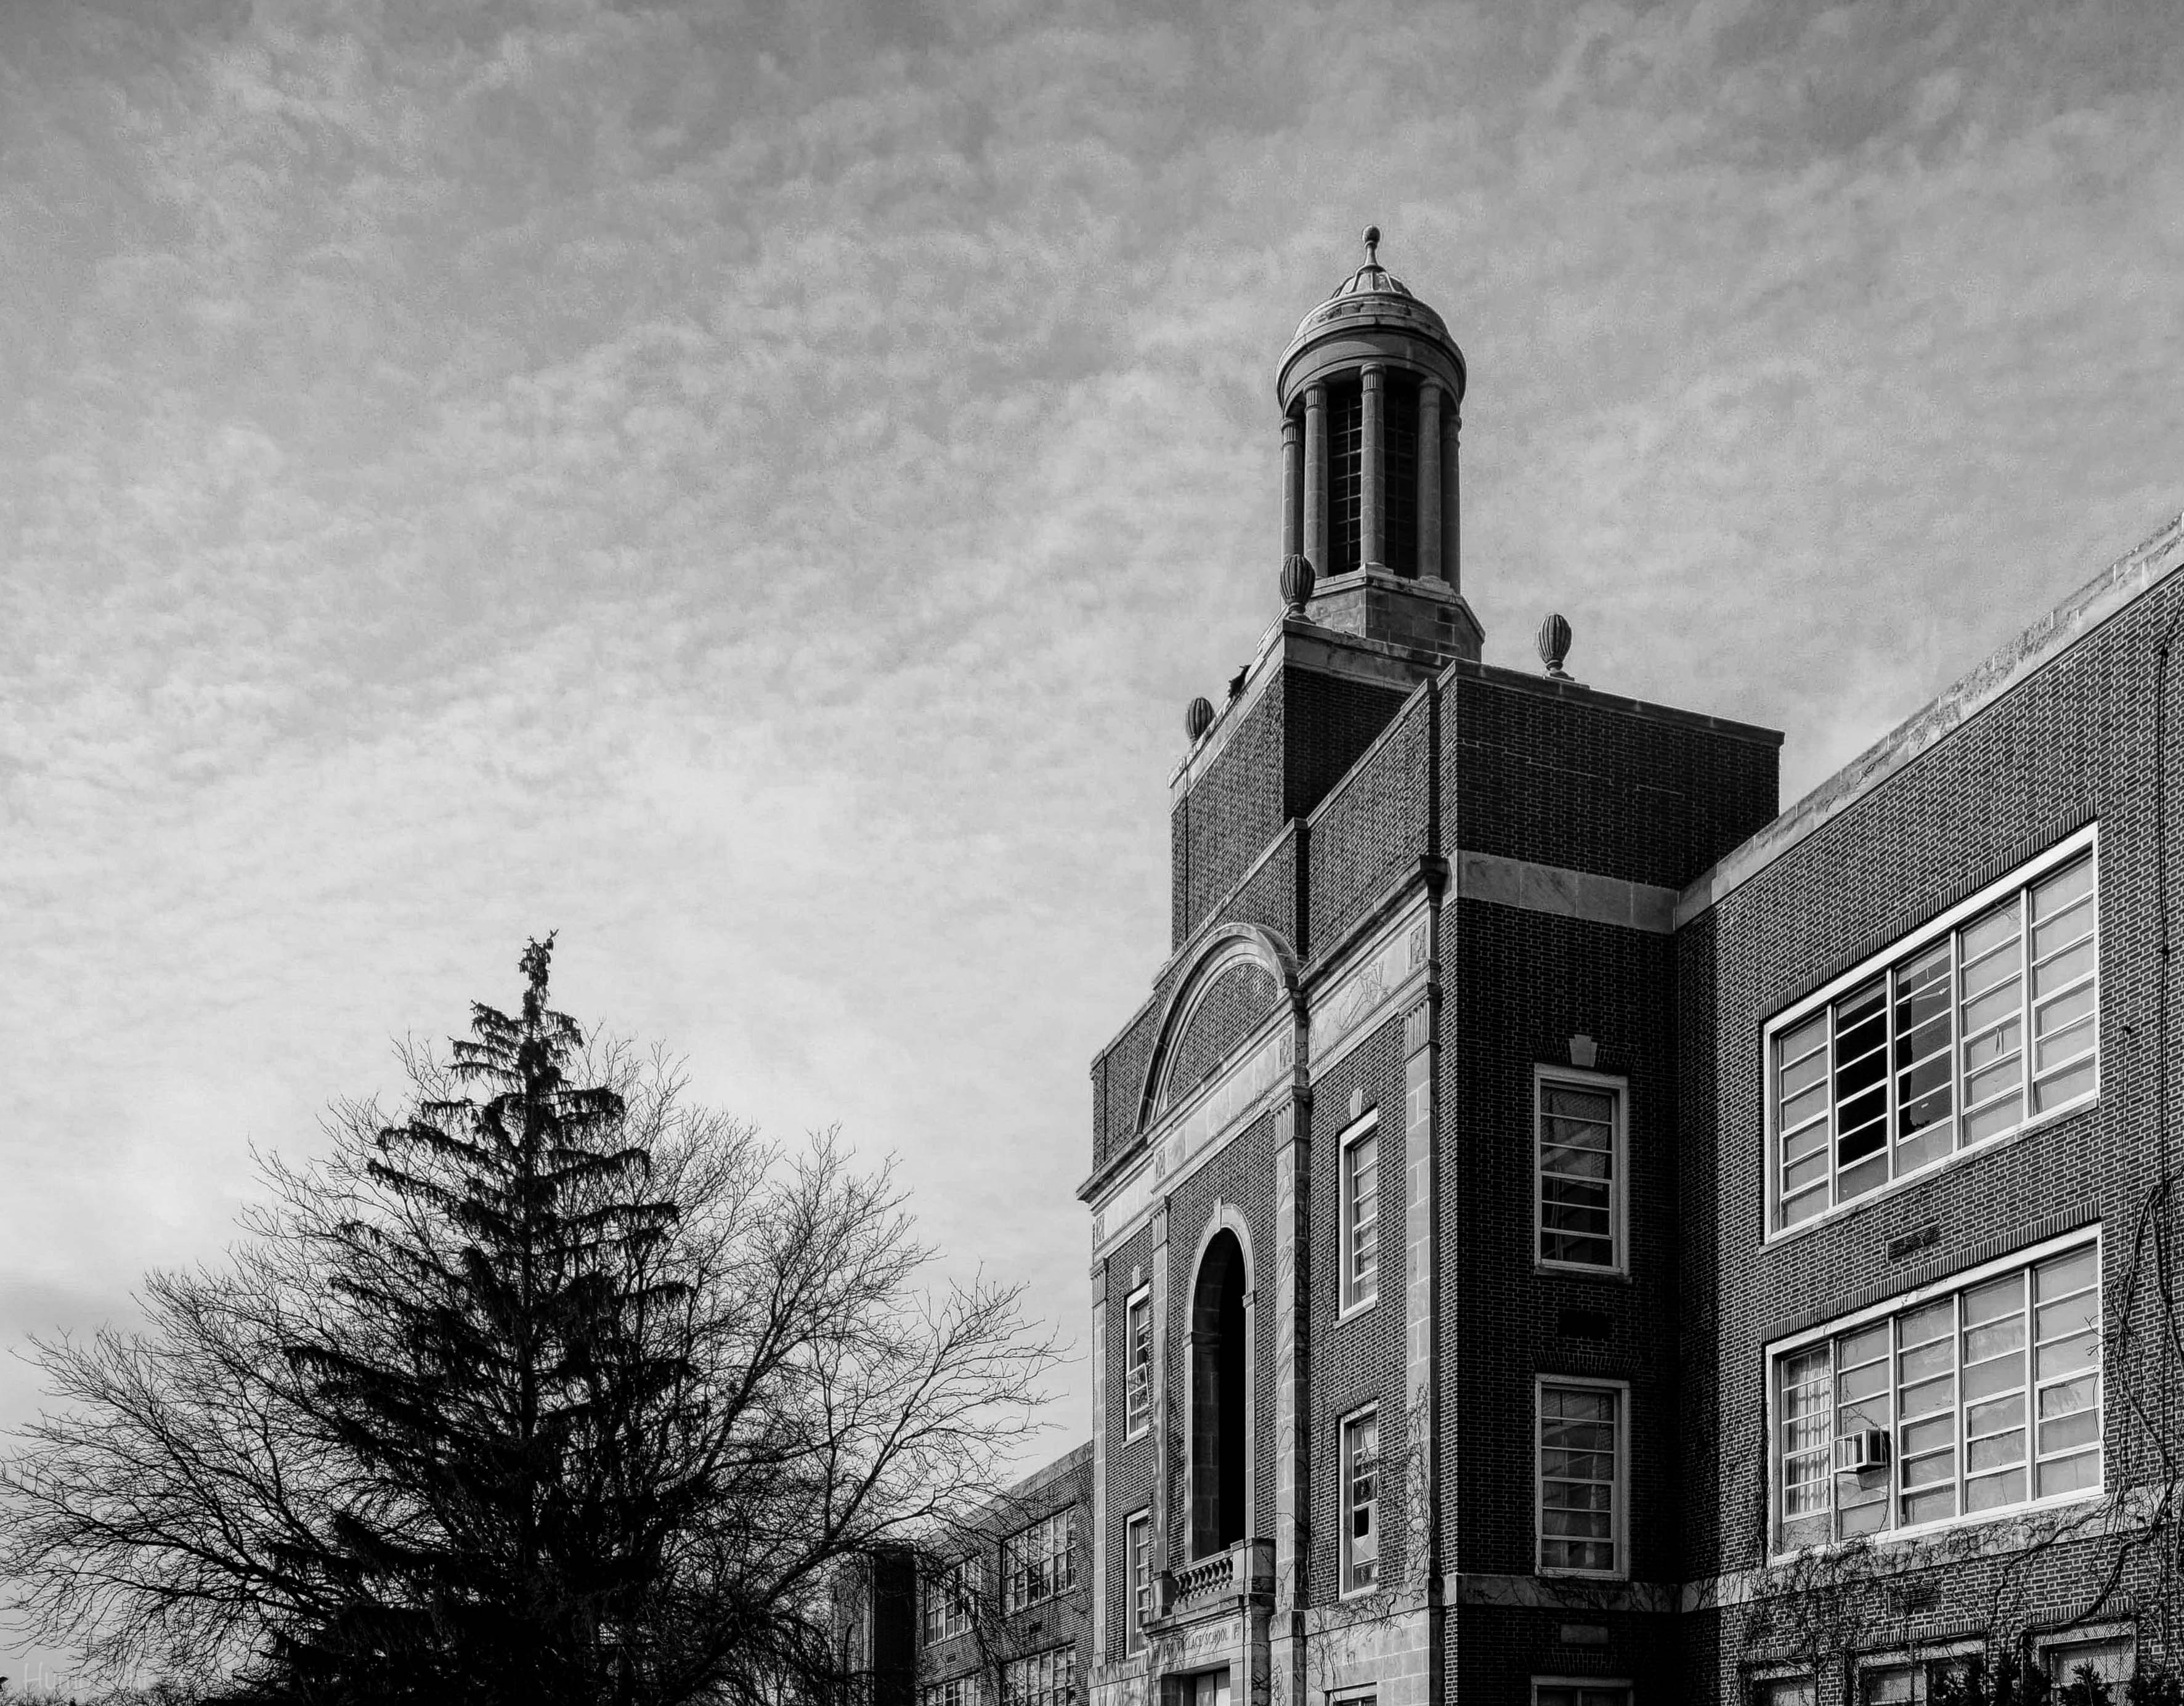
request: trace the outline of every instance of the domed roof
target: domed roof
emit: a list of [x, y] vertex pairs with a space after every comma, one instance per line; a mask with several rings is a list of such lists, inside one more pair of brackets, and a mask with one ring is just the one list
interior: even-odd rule
[[1291, 348], [1316, 331], [1351, 316], [1367, 317], [1381, 323], [1412, 322], [1446, 342], [1451, 341], [1445, 322], [1435, 310], [1416, 298], [1406, 285], [1377, 261], [1377, 248], [1381, 237], [1378, 226], [1368, 226], [1364, 234], [1367, 254], [1366, 264], [1346, 278], [1326, 300], [1309, 312], [1300, 323]]

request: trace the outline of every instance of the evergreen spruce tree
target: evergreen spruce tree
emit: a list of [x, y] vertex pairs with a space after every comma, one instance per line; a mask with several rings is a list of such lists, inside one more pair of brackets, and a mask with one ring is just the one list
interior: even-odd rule
[[684, 1290], [678, 1280], [649, 1277], [645, 1258], [673, 1227], [676, 1205], [648, 1199], [649, 1155], [620, 1141], [623, 1101], [610, 1087], [571, 1084], [567, 1069], [584, 1042], [575, 1021], [549, 1006], [550, 938], [530, 944], [520, 963], [527, 984], [517, 1015], [476, 1004], [470, 1038], [454, 1043], [453, 1073], [473, 1095], [421, 1104], [406, 1122], [384, 1129], [368, 1169], [387, 1211], [339, 1223], [330, 1282], [348, 1307], [329, 1318], [340, 1330], [298, 1339], [286, 1348], [369, 1490], [334, 1514], [325, 1557], [329, 1613], [283, 1633], [277, 1657], [297, 1686], [384, 1698], [594, 1701], [659, 1562], [648, 1519], [662, 1491], [621, 1473], [635, 1429], [657, 1421], [651, 1402], [688, 1380], [688, 1361], [648, 1341], [647, 1318]]

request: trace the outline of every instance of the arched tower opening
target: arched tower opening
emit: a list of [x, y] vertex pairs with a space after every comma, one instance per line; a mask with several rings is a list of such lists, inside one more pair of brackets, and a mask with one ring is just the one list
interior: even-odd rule
[[1193, 1294], [1190, 1330], [1190, 1527], [1192, 1558], [1209, 1557], [1245, 1538], [1249, 1523], [1246, 1509], [1250, 1363], [1245, 1305], [1247, 1280], [1245, 1254], [1234, 1233], [1224, 1228], [1210, 1240], [1201, 1263]]

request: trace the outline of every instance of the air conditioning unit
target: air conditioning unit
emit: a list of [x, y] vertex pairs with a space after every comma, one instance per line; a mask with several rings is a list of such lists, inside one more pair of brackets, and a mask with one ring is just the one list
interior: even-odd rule
[[1846, 1473], [1860, 1473], [1886, 1469], [1891, 1458], [1891, 1436], [1886, 1429], [1867, 1428], [1852, 1432], [1837, 1441], [1837, 1469]]

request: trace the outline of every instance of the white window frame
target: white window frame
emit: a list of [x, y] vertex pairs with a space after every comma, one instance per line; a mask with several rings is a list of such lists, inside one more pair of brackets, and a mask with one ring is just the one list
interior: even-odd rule
[[[1629, 1086], [1626, 1077], [1539, 1063], [1534, 1069], [1532, 1157], [1534, 1221], [1532, 1249], [1535, 1265], [1540, 1270], [1621, 1278], [1629, 1273], [1627, 1226]], [[1546, 1173], [1543, 1164], [1545, 1090], [1551, 1083], [1610, 1096], [1613, 1104], [1610, 1145], [1610, 1261], [1606, 1264], [1548, 1258], [1544, 1255]]]
[[[1346, 1319], [1370, 1307], [1377, 1301], [1385, 1250], [1381, 1210], [1385, 1175], [1379, 1151], [1378, 1108], [1368, 1111], [1341, 1133], [1338, 1140], [1337, 1216], [1339, 1227], [1340, 1302], [1338, 1321]], [[1368, 1140], [1373, 1140], [1374, 1175], [1370, 1224], [1373, 1231], [1373, 1267], [1371, 1275], [1361, 1284], [1355, 1276], [1357, 1236], [1360, 1225], [1353, 1200], [1353, 1182], [1358, 1147]]]
[[978, 1675], [974, 1672], [926, 1684], [921, 1692], [922, 1706], [978, 1706], [979, 1697]]
[[[1025, 1706], [1028, 1700], [1038, 1703], [1038, 1706], [1072, 1706], [1078, 1696], [1078, 1681], [1076, 1671], [1076, 1648], [1073, 1642], [1065, 1642], [1008, 1661], [1002, 1671], [1001, 1699], [1004, 1706]], [[1022, 1685], [1026, 1679], [1035, 1679], [1035, 1687], [1028, 1694]], [[1062, 1682], [1060, 1674], [1066, 1670], [1067, 1681]]]
[[[2098, 824], [2069, 836], [1767, 1020], [1761, 1035], [1761, 1081], [1764, 1088], [1765, 1174], [1762, 1182], [1763, 1240], [1768, 1243], [1795, 1236], [1894, 1193], [1919, 1179], [2068, 1118], [2098, 1102], [2103, 1090], [2101, 872]], [[1877, 977], [1892, 977], [1902, 964], [2002, 902], [2084, 856], [2092, 867], [2093, 1039], [2092, 1087], [2067, 1102], [2026, 1116], [2020, 1122], [1970, 1144], [1957, 1140], [1945, 1153], [1899, 1174], [1894, 1172], [1897, 1081], [1892, 1058], [1884, 1080], [1888, 1094], [1885, 1153], [1892, 1174], [1886, 1182], [1789, 1224], [1783, 1223], [1779, 1039], [1829, 1009], [1835, 1001]], [[1951, 987], [1953, 1070], [1951, 1118], [1955, 1137], [1960, 1140], [1964, 1075], [1958, 991], [1953, 972]], [[2025, 1025], [2020, 1038], [2021, 1093], [2030, 1093], [2031, 968], [2020, 963]], [[1837, 1168], [1830, 1112], [1829, 1177], [1831, 1199]]]
[[[1536, 1573], [1546, 1577], [1606, 1581], [1628, 1579], [1630, 1536], [1629, 1497], [1630, 1424], [1630, 1391], [1628, 1380], [1574, 1374], [1540, 1374], [1535, 1375], [1532, 1417], [1532, 1464], [1534, 1474], [1534, 1564]], [[1613, 1564], [1609, 1569], [1595, 1571], [1545, 1563], [1546, 1477], [1544, 1469], [1543, 1428], [1546, 1391], [1549, 1388], [1607, 1391], [1615, 1394], [1615, 1464], [1611, 1486], [1610, 1535]]]
[[1074, 1505], [1048, 1514], [1008, 1536], [1002, 1544], [1005, 1610], [1011, 1614], [1055, 1598], [1074, 1586]]
[[1543, 1691], [1553, 1689], [1586, 1689], [1602, 1692], [1621, 1690], [1627, 1705], [1632, 1698], [1633, 1684], [1628, 1678], [1545, 1675], [1531, 1678], [1530, 1706], [1540, 1706]]
[[[1894, 1544], [1975, 1525], [2006, 1521], [2101, 1499], [2108, 1483], [2107, 1436], [2114, 1400], [2109, 1384], [2106, 1254], [2098, 1223], [1952, 1274], [1945, 1278], [1769, 1344], [1764, 1347], [1765, 1417], [1767, 1430], [1767, 1545], [1770, 1563], [1825, 1553], [1861, 1543]], [[2100, 1343], [2094, 1366], [2100, 1380], [2100, 1478], [2093, 1486], [1967, 1513], [1914, 1525], [1886, 1526], [1852, 1540], [1830, 1539], [1789, 1547], [1784, 1544], [1780, 1365], [1790, 1358], [1885, 1319], [1977, 1287], [1988, 1280], [2075, 1253], [2084, 1247], [2094, 1251]], [[2027, 1471], [2037, 1463], [2034, 1415], [2039, 1382], [2033, 1344], [2027, 1344]], [[1892, 1412], [1889, 1500], [1893, 1506], [1898, 1494], [1894, 1454], [1901, 1424]], [[1961, 1482], [1963, 1393], [1957, 1394]], [[2036, 1306], [2028, 1300], [2028, 1320], [2036, 1320]], [[1830, 1427], [1831, 1473], [1835, 1433]], [[1830, 1404], [1836, 1402], [1831, 1367]]]
[[[1128, 1584], [1126, 1603], [1125, 1653], [1134, 1655], [1144, 1651], [1147, 1643], [1145, 1627], [1153, 1616], [1154, 1583], [1152, 1579], [1150, 1508], [1147, 1507], [1126, 1517], [1124, 1526], [1124, 1552]], [[1143, 1573], [1139, 1569], [1142, 1544]]]
[[1774, 1669], [1761, 1671], [1748, 1677], [1743, 1697], [1749, 1706], [1774, 1706], [1770, 1696], [1785, 1686], [1802, 1690], [1808, 1698], [1808, 1706], [1817, 1706], [1819, 1675], [1815, 1669]]
[[[1154, 1355], [1151, 1289], [1149, 1283], [1134, 1288], [1126, 1298], [1123, 1313], [1124, 1444], [1143, 1438], [1150, 1433], [1151, 1413], [1151, 1391]], [[1145, 1326], [1143, 1358], [1139, 1359], [1136, 1328], [1141, 1310]]]
[[[1363, 1597], [1379, 1591], [1383, 1585], [1379, 1567], [1384, 1526], [1384, 1456], [1380, 1438], [1377, 1404], [1370, 1404], [1345, 1414], [1338, 1422], [1338, 1514], [1340, 1527], [1338, 1557], [1340, 1598]], [[1353, 1569], [1362, 1562], [1354, 1553], [1354, 1441], [1357, 1429], [1368, 1422], [1373, 1429], [1373, 1487], [1371, 1507], [1373, 1581], [1352, 1586]]]

